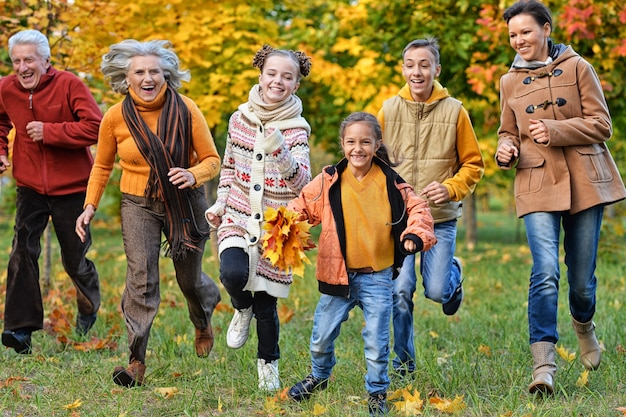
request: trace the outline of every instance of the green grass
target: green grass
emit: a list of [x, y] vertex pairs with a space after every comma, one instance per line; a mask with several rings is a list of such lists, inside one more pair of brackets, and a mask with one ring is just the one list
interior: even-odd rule
[[[126, 268], [118, 225], [93, 225], [94, 243], [90, 256], [95, 261], [102, 280], [102, 308], [92, 336], [116, 342], [111, 349], [79, 351], [43, 331], [34, 333], [32, 355], [18, 355], [11, 349], [0, 349], [0, 416], [128, 416], [337, 416], [367, 416], [366, 395], [363, 378], [365, 370], [361, 335], [363, 316], [357, 308], [344, 326], [335, 346], [338, 360], [329, 389], [315, 394], [309, 402], [298, 404], [277, 396], [271, 397], [257, 390], [255, 330], [245, 346], [237, 351], [226, 347], [225, 332], [233, 313], [227, 308], [219, 308], [212, 320], [217, 339], [210, 358], [198, 359], [193, 348], [193, 329], [168, 259], [161, 259], [161, 308], [151, 332], [147, 362], [147, 385], [123, 390], [111, 381], [113, 367], [126, 364], [128, 358], [126, 334], [119, 307]], [[526, 394], [531, 372], [526, 319], [527, 285], [531, 262], [520, 222], [506, 213], [480, 215], [479, 242], [470, 252], [463, 243], [463, 227], [461, 223], [457, 253], [464, 261], [466, 299], [458, 315], [449, 318], [441, 313], [441, 306], [425, 299], [419, 290], [416, 296], [415, 318], [417, 370], [411, 380], [392, 379], [391, 391], [408, 388], [419, 391], [423, 404], [419, 412], [425, 416], [447, 415], [428, 403], [429, 395], [451, 400], [460, 395], [466, 407], [455, 416], [621, 416], [618, 407], [626, 407], [626, 321], [623, 310], [626, 287], [626, 272], [623, 260], [612, 262], [602, 259], [598, 266], [597, 334], [606, 349], [600, 370], [590, 373], [585, 387], [576, 385], [583, 369], [578, 360], [568, 362], [558, 356], [557, 394], [544, 400]], [[294, 311], [293, 319], [281, 325], [280, 377], [285, 388], [302, 379], [310, 370], [308, 347], [314, 309], [319, 296], [312, 266], [307, 268], [305, 278], [296, 278], [289, 299], [279, 300], [279, 308]], [[50, 296], [46, 298], [46, 320], [55, 308], [74, 314], [74, 300], [70, 282], [60, 267], [57, 244], [53, 238], [53, 264]], [[568, 284], [562, 279], [559, 319], [560, 344], [570, 352], [577, 352], [577, 341], [569, 322], [566, 293]], [[0, 288], [6, 284], [6, 267], [12, 236], [12, 219], [0, 221]], [[216, 259], [208, 248], [205, 258], [205, 269], [218, 283]], [[158, 389], [178, 390], [168, 399]], [[223, 303], [229, 307], [228, 297], [223, 290]], [[64, 408], [80, 400], [79, 408]]]

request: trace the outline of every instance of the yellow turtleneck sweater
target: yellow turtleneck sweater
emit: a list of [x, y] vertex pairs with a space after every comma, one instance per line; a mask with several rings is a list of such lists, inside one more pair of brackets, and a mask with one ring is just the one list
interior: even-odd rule
[[[120, 185], [120, 192], [143, 197], [145, 191], [150, 172], [150, 168], [137, 146], [123, 118], [122, 111], [122, 101], [111, 107], [104, 116], [101, 122], [95, 160], [89, 179], [85, 204], [91, 204], [97, 207], [106, 187], [117, 156], [122, 170]], [[192, 148], [194, 153], [191, 157], [189, 170], [194, 176], [196, 180], [195, 188], [219, 174], [220, 158], [204, 116], [196, 105], [190, 98], [180, 95], [189, 109], [192, 117]], [[156, 133], [158, 120], [165, 101], [166, 83], [154, 100], [150, 102], [143, 101], [131, 89], [129, 92], [141, 116], [152, 132]]]

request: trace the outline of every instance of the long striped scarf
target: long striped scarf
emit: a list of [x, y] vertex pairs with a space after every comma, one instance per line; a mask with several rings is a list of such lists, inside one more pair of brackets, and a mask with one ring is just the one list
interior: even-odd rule
[[198, 228], [189, 199], [188, 189], [179, 189], [169, 182], [168, 172], [173, 167], [189, 168], [192, 126], [191, 114], [179, 94], [172, 87], [167, 86], [166, 99], [158, 121], [157, 134], [153, 133], [140, 115], [129, 93], [123, 101], [122, 114], [139, 150], [151, 168], [144, 196], [147, 198], [162, 199], [165, 209], [164, 233], [167, 239], [162, 243], [167, 255], [175, 259], [183, 258], [188, 250], [200, 251], [198, 243], [207, 237]]

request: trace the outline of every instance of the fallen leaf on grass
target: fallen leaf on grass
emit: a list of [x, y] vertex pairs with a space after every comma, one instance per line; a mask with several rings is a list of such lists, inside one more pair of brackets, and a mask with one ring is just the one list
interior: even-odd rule
[[453, 400], [438, 398], [440, 397], [435, 397], [430, 399], [430, 404], [440, 411], [451, 414], [465, 409], [466, 405], [463, 400], [464, 396], [457, 396]]
[[414, 390], [412, 394], [409, 390], [413, 387], [409, 386], [410, 387], [404, 389], [395, 391], [391, 397], [392, 399], [399, 398], [403, 398], [399, 401], [392, 402], [392, 403], [397, 412], [404, 416], [414, 416], [422, 414], [423, 405], [423, 401], [420, 397], [420, 391]]
[[163, 387], [161, 388], [155, 388], [154, 391], [156, 393], [165, 399], [169, 399], [176, 395], [179, 391], [177, 387]]
[[626, 407], [617, 407], [616, 410], [622, 413], [622, 416], [626, 416]]
[[479, 344], [478, 350], [479, 352], [488, 357], [491, 357], [492, 355], [492, 354], [490, 346], [481, 344], [480, 346]]
[[588, 383], [588, 378], [589, 372], [590, 371], [586, 370], [582, 372], [581, 375], [577, 380], [576, 385], [578, 387], [583, 387], [587, 385]]
[[326, 412], [326, 408], [323, 406], [317, 403], [315, 405], [314, 403], [313, 416], [320, 416], [325, 414]]
[[76, 409], [81, 407], [82, 403], [82, 400], [79, 399], [70, 404], [68, 404], [62, 407], [68, 410]]
[[566, 348], [561, 345], [556, 348], [557, 353], [562, 357], [560, 358], [564, 359], [566, 361], [570, 362], [574, 360], [576, 356], [576, 352], [569, 352]]
[[14, 376], [16, 377], [10, 377], [4, 380], [1, 385], [6, 388], [7, 387], [11, 386], [18, 381], [28, 381], [29, 379], [24, 377], [18, 376]]

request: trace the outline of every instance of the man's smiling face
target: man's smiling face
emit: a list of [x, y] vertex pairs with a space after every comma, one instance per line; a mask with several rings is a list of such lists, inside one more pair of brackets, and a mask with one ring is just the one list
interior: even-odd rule
[[20, 83], [25, 89], [31, 90], [37, 87], [42, 77], [47, 71], [50, 66], [49, 58], [44, 58], [39, 55], [35, 44], [19, 44], [14, 46], [11, 52], [11, 57], [14, 71], [17, 76]]

